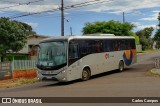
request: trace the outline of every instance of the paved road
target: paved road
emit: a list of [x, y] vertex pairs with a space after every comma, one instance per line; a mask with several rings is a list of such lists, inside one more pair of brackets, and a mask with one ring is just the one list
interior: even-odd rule
[[109, 72], [92, 77], [89, 81], [82, 82], [78, 80], [79, 81], [75, 81], [65, 84], [56, 84], [52, 82], [40, 82], [33, 85], [29, 85], [21, 87], [15, 88], [11, 88], [4, 90], [0, 90], [0, 96], [8, 96], [31, 97], [31, 96], [38, 97], [88, 97], [160, 97], [160, 78], [158, 77], [151, 76], [148, 71], [154, 67], [154, 58], [159, 56], [160, 58], [160, 52], [153, 52], [155, 53], [151, 53], [140, 55], [138, 55], [138, 62], [134, 65], [127, 69], [123, 72], [117, 73], [115, 71]]

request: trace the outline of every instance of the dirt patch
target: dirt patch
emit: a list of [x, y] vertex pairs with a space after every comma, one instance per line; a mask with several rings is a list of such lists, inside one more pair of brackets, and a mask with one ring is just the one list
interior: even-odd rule
[[37, 70], [35, 69], [26, 69], [22, 70], [14, 70], [13, 74], [13, 78], [35, 78], [37, 75]]
[[39, 80], [37, 78], [29, 79], [22, 78], [18, 79], [19, 78], [15, 79], [11, 79], [5, 80], [0, 80], [0, 88], [7, 88], [16, 87], [21, 85], [30, 84], [37, 82]]

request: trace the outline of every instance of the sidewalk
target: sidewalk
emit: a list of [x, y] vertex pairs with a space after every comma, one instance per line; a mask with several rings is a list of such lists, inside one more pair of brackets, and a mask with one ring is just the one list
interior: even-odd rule
[[160, 69], [157, 69], [155, 68], [150, 71], [153, 75], [157, 75], [160, 76]]

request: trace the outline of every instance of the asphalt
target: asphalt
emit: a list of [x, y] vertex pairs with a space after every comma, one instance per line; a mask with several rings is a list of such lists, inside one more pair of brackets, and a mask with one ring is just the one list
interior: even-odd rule
[[[155, 53], [150, 53], [139, 55], [138, 54], [137, 60], [138, 58], [137, 63], [128, 68], [123, 72], [117, 73], [117, 70], [112, 71], [101, 74], [91, 77], [91, 79], [87, 81], [81, 82], [83, 81], [78, 80], [67, 83], [42, 82], [37, 83], [25, 86], [0, 90], [0, 96], [7, 97], [38, 97], [160, 97], [160, 77], [156, 77], [150, 74], [150, 69], [151, 71], [154, 67], [154, 61], [156, 57], [160, 57], [160, 52], [153, 52]], [[59, 104], [37, 104], [40, 106], [46, 105], [45, 106], [49, 105], [56, 106], [54, 105], [61, 106], [80, 106], [101, 106], [107, 105], [110, 106], [140, 106], [138, 105], [147, 106], [152, 106], [156, 105], [159, 106], [159, 104], [135, 104], [127, 103], [121, 104], [117, 103], [113, 104], [108, 104], [99, 103], [101, 104], [85, 103], [75, 104], [71, 103], [69, 104], [65, 103], [61, 104], [57, 103]], [[29, 105], [36, 106], [32, 104], [31, 104]], [[16, 106], [18, 106], [17, 103]]]

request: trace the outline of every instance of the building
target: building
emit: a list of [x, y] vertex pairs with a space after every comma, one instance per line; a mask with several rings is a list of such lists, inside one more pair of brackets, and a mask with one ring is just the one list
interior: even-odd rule
[[[23, 49], [16, 53], [7, 53], [7, 58], [9, 61], [16, 60], [25, 60], [32, 59], [36, 59], [37, 49], [36, 45], [38, 45], [40, 41], [46, 38], [48, 38], [48, 36], [36, 35], [31, 35], [29, 36], [28, 36], [26, 45], [25, 45]], [[1, 57], [0, 60], [1, 62]]]

